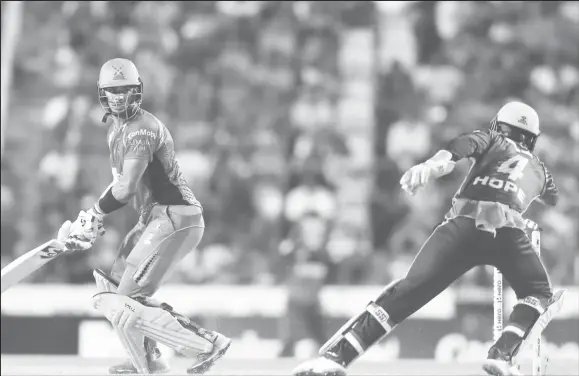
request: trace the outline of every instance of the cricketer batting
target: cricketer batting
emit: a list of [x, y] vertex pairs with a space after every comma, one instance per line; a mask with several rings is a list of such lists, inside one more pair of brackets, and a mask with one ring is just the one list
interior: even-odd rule
[[186, 371], [191, 374], [204, 373], [229, 349], [231, 340], [220, 333], [203, 329], [175, 311], [167, 304], [151, 299], [164, 279], [172, 272], [178, 262], [189, 252], [193, 251], [201, 240], [204, 230], [202, 207], [183, 178], [175, 154], [173, 138], [165, 125], [153, 115], [141, 108], [143, 85], [136, 67], [131, 61], [119, 57], [106, 62], [101, 68], [97, 86], [100, 102], [105, 112], [103, 122], [109, 122], [108, 140], [113, 181], [92, 208], [81, 211], [66, 242], [69, 249], [80, 251], [91, 248], [100, 233], [104, 217], [130, 203], [139, 214], [139, 221], [124, 239], [110, 273], [95, 269], [94, 275], [99, 293], [93, 298], [95, 308], [110, 320], [129, 357], [128, 363], [110, 367], [111, 374], [143, 374], [168, 372], [169, 368], [156, 345], [158, 341], [187, 356], [195, 358], [195, 363]]
[[559, 292], [553, 294], [549, 278], [541, 259], [535, 252], [526, 232], [526, 224], [523, 214], [534, 200], [539, 200], [548, 205], [557, 205], [558, 191], [550, 173], [533, 153], [539, 133], [539, 117], [533, 108], [520, 102], [509, 102], [501, 108], [487, 130], [477, 131], [457, 137], [427, 161], [411, 168], [402, 177], [400, 183], [403, 189], [412, 195], [420, 188], [432, 181], [451, 172], [457, 161], [468, 158], [473, 165], [456, 195], [443, 223], [436, 228], [421, 248], [404, 278], [393, 282], [357, 316], [344, 325], [320, 350], [320, 357], [301, 364], [292, 372], [296, 376], [344, 376], [348, 366], [371, 346], [392, 331], [395, 327], [438, 295], [460, 276], [477, 265], [491, 265], [499, 269], [510, 283], [519, 299], [500, 337], [491, 347], [482, 368], [489, 374], [503, 376], [520, 374], [513, 360], [530, 333], [540, 333], [561, 307], [563, 294]]

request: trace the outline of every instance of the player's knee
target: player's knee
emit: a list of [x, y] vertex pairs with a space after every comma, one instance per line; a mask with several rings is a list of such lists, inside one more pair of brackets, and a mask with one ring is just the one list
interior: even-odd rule
[[132, 297], [139, 296], [151, 296], [158, 290], [160, 283], [159, 272], [158, 274], [155, 266], [148, 262], [144, 262], [137, 266], [133, 265], [127, 261], [127, 267], [125, 268], [120, 276], [114, 275], [111, 277], [119, 280], [118, 288], [116, 292], [120, 295]]
[[523, 285], [519, 284], [514, 286], [517, 298], [521, 301], [528, 297], [534, 298], [539, 300], [544, 306], [548, 305], [548, 302], [552, 299], [553, 295], [553, 289], [546, 277], [543, 281], [535, 281], [531, 283], [526, 283]]
[[546, 281], [543, 283], [539, 284], [534, 288], [530, 291], [529, 291], [524, 295], [523, 299], [527, 297], [532, 297], [537, 299], [545, 306], [547, 306], [549, 301], [553, 298], [553, 291], [551, 285]]
[[130, 298], [147, 307], [156, 308], [161, 309], [169, 313], [180, 323], [186, 326], [191, 325], [195, 325], [186, 316], [182, 314], [175, 311], [172, 306], [164, 302], [155, 299], [149, 296], [141, 295], [137, 295]]

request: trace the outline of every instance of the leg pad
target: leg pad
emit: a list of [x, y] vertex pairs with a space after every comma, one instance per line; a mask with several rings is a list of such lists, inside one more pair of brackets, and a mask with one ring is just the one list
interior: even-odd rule
[[383, 329], [385, 333], [381, 337], [386, 335], [394, 329], [394, 325], [385, 309], [378, 303], [382, 298], [391, 294], [400, 280], [396, 280], [389, 284], [385, 288], [375, 301], [369, 302], [364, 311], [353, 317], [334, 334], [319, 350], [320, 355], [324, 354], [342, 340], [349, 342], [356, 351], [361, 355], [372, 343], [362, 343], [363, 339], [350, 330], [368, 316], [379, 324]]

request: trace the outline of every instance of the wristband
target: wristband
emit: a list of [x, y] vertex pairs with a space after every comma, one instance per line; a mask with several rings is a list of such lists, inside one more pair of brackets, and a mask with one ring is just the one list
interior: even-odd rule
[[98, 203], [94, 206], [93, 210], [98, 213], [102, 213], [103, 215], [108, 214], [127, 205], [127, 203], [123, 203], [118, 201], [114, 196], [112, 192], [112, 186], [101, 199], [99, 199]]

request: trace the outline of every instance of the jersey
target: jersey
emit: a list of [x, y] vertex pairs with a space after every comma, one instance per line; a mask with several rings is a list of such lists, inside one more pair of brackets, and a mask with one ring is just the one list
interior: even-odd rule
[[146, 159], [149, 163], [142, 178], [138, 185], [136, 194], [131, 200], [131, 204], [143, 219], [149, 214], [154, 205], [194, 205], [201, 206], [191, 190], [181, 172], [178, 161], [176, 159], [173, 139], [167, 127], [153, 115], [141, 109], [134, 117], [123, 123], [116, 123], [110, 127], [107, 138], [110, 152], [110, 161], [115, 181], [123, 174], [123, 161], [129, 159]]
[[549, 171], [539, 159], [529, 151], [500, 133], [488, 130], [490, 131], [477, 131], [458, 137], [450, 142], [446, 149], [453, 154], [453, 161], [469, 157], [473, 162], [471, 169], [454, 197], [478, 201], [487, 201], [501, 203], [522, 214], [526, 211], [532, 202], [538, 198], [542, 198], [545, 202], [554, 204], [558, 195], [558, 190]]

